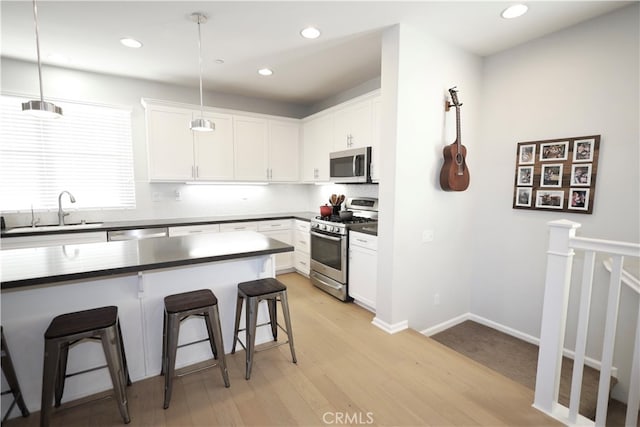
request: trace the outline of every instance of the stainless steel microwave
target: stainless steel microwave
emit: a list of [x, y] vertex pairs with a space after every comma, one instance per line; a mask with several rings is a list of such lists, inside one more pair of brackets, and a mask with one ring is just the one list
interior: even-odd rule
[[330, 180], [335, 183], [371, 183], [370, 171], [371, 165], [371, 147], [361, 147], [358, 148], [330, 153]]

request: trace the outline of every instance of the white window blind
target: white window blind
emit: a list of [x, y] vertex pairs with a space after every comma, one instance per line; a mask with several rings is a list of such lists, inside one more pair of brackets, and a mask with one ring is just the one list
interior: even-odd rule
[[[76, 201], [72, 208], [86, 209], [135, 208], [135, 196], [131, 128], [131, 111], [126, 109], [84, 104], [56, 102], [63, 110], [63, 118], [42, 120], [21, 111], [21, 103], [28, 100], [15, 97], [1, 96], [0, 127], [0, 210], [5, 212], [29, 209], [57, 209], [57, 201], [60, 191], [67, 190], [75, 196]], [[69, 200], [64, 196], [65, 203], [69, 208]]]

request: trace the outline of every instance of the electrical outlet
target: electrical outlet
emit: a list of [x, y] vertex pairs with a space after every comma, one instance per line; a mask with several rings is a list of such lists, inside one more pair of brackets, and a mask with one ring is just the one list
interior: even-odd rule
[[174, 194], [175, 196], [175, 200], [177, 201], [181, 201], [182, 199], [182, 195], [180, 191], [181, 190], [175, 190]]
[[440, 305], [440, 297], [438, 293], [437, 293], [435, 294], [434, 295], [434, 305], [436, 306]]
[[423, 230], [422, 235], [422, 241], [423, 243], [432, 242], [434, 239], [434, 231], [432, 230]]

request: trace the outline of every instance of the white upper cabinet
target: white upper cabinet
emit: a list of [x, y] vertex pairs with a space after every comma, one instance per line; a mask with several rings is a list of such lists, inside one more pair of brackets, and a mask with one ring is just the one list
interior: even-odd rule
[[306, 182], [317, 182], [328, 181], [329, 177], [329, 154], [333, 149], [333, 115], [326, 115], [313, 118], [303, 124], [303, 159], [302, 180]]
[[368, 146], [372, 146], [372, 103], [371, 99], [367, 99], [351, 104], [339, 109], [334, 112], [334, 130], [333, 149], [336, 151]]
[[205, 112], [205, 117], [214, 121], [216, 128], [215, 132], [194, 132], [190, 130], [190, 123], [193, 118], [200, 115], [199, 111], [183, 108], [160, 105], [146, 104], [146, 111], [149, 179], [153, 181], [182, 181], [205, 180], [222, 180], [233, 179], [233, 160], [232, 115]]
[[299, 167], [300, 159], [299, 155], [300, 133], [300, 127], [298, 123], [273, 120], [269, 120], [269, 126], [268, 173], [270, 181], [279, 182], [295, 182], [299, 180]]
[[234, 135], [235, 157], [235, 179], [243, 181], [266, 181], [268, 177], [268, 133], [267, 120], [265, 119], [246, 116], [234, 116]]
[[195, 106], [172, 104], [168, 102], [142, 99], [146, 114], [149, 180], [161, 182], [174, 181], [254, 181], [299, 182], [300, 160], [300, 143], [301, 129], [300, 120], [257, 115], [220, 112], [204, 111], [204, 117], [215, 122], [215, 132], [194, 132], [190, 130], [189, 125], [192, 119], [200, 116], [200, 110]]
[[192, 132], [189, 128], [189, 124], [192, 118], [192, 110], [147, 105], [146, 113], [149, 180], [178, 181], [192, 180], [194, 173], [194, 160], [193, 137]]
[[213, 121], [215, 125], [215, 131], [211, 132], [193, 132], [194, 139], [195, 175], [195, 179], [200, 180], [233, 180], [234, 176], [234, 149], [232, 116], [227, 114], [221, 114], [204, 112], [205, 118]]

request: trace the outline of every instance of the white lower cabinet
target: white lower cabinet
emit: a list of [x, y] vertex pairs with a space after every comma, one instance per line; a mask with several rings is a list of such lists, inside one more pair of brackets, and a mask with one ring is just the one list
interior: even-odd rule
[[[285, 220], [276, 220], [262, 221], [258, 222], [258, 232], [264, 235], [287, 244], [292, 245], [291, 219], [287, 219]], [[283, 270], [292, 269], [293, 267], [293, 252], [277, 253], [275, 256], [276, 271], [279, 272]]]
[[309, 276], [310, 272], [310, 222], [299, 220], [295, 220], [294, 233], [294, 238], [293, 243], [295, 248], [294, 257], [294, 268], [300, 273]]
[[173, 227], [169, 227], [168, 232], [170, 237], [190, 235], [194, 234], [211, 233], [220, 232], [220, 224], [203, 224], [201, 225], [177, 226]]
[[377, 236], [351, 231], [349, 234], [349, 271], [348, 275], [349, 291], [349, 296], [366, 308], [374, 312], [376, 307], [377, 289]]
[[[284, 220], [275, 220], [248, 222], [242, 222], [226, 223], [220, 224], [220, 232], [241, 231], [256, 231], [269, 237], [291, 245], [292, 243], [291, 220], [287, 219]], [[281, 271], [293, 268], [293, 252], [286, 252], [284, 253], [279, 253], [275, 255], [276, 273]]]
[[234, 223], [224, 223], [220, 224], [220, 232], [239, 231], [258, 231], [258, 227], [256, 222], [238, 222]]
[[107, 242], [107, 231], [95, 231], [93, 232], [69, 233], [61, 233], [55, 234], [9, 237], [2, 238], [0, 245], [2, 249], [34, 248], [48, 246], [69, 245], [86, 243]]

